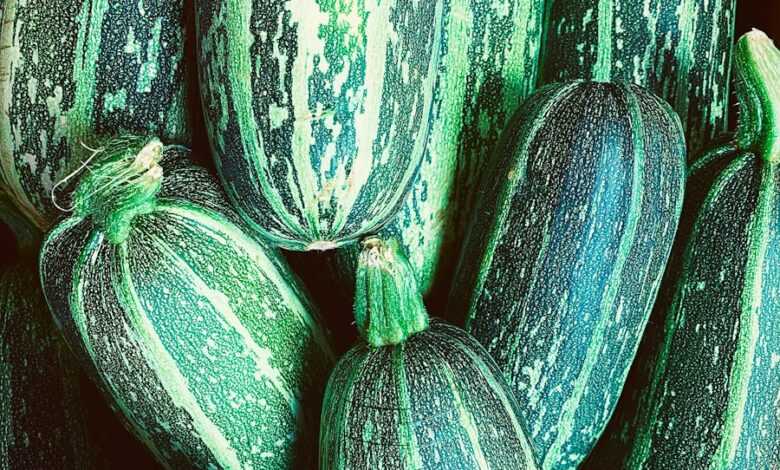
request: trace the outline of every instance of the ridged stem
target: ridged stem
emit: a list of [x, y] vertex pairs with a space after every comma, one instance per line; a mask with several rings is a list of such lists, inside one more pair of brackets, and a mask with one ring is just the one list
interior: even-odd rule
[[80, 180], [73, 196], [73, 208], [75, 215], [83, 217], [91, 217], [93, 221], [104, 233], [109, 241], [117, 244], [123, 242], [128, 236], [133, 218], [138, 215], [151, 212], [156, 206], [156, 196], [161, 187], [163, 172], [159, 162], [162, 157], [164, 147], [158, 138], [127, 136], [123, 136], [105, 141], [101, 146], [93, 151], [92, 162], [88, 165], [89, 169]]
[[354, 313], [358, 329], [361, 335], [370, 345], [377, 347], [399, 344], [414, 334], [425, 330], [429, 324], [429, 317], [425, 309], [415, 276], [408, 262], [394, 241], [385, 241], [373, 237], [364, 241], [357, 268]]
[[780, 53], [772, 41], [765, 33], [755, 29], [739, 38], [735, 51], [735, 63], [737, 78], [737, 95], [740, 107], [740, 115], [738, 120], [737, 143], [741, 149], [754, 151], [767, 161], [772, 163], [780, 161]]

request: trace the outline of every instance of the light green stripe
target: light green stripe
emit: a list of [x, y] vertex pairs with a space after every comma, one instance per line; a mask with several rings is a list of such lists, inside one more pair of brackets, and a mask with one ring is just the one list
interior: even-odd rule
[[593, 70], [592, 76], [594, 81], [607, 82], [611, 81], [612, 75], [612, 42], [614, 34], [613, 30], [614, 12], [613, 0], [599, 0], [598, 7], [598, 31], [597, 58]]
[[729, 381], [731, 394], [724, 420], [721, 442], [710, 464], [710, 469], [715, 470], [730, 467], [735, 457], [741, 432], [751, 373], [755, 358], [756, 346], [759, 336], [759, 309], [761, 305], [763, 291], [762, 287], [765, 259], [771, 234], [772, 214], [772, 206], [775, 197], [774, 172], [772, 165], [762, 164], [762, 175], [757, 212], [750, 229], [750, 253], [747, 261], [745, 282], [742, 292], [739, 325], [739, 336]]
[[[562, 410], [562, 416], [558, 422], [558, 432], [544, 459], [543, 468], [552, 468], [561, 460], [560, 451], [575, 432], [574, 423], [582, 398], [588, 390], [592, 372], [601, 359], [600, 353], [605, 343], [614, 339], [605, 337], [606, 330], [613, 320], [612, 313], [616, 306], [617, 295], [621, 286], [624, 268], [635, 242], [644, 194], [644, 162], [645, 158], [644, 125], [637, 99], [627, 88], [624, 93], [629, 98], [628, 106], [634, 151], [632, 174], [632, 190], [629, 210], [626, 214], [626, 226], [620, 240], [617, 259], [607, 282], [607, 289], [600, 307], [600, 318], [588, 347], [584, 362], [574, 383], [572, 396], [565, 401]], [[610, 162], [604, 161], [601, 168], [609, 168]], [[603, 429], [596, 429], [595, 436], [599, 435]], [[607, 423], [601, 423], [602, 428]]]
[[462, 397], [453, 373], [450, 369], [450, 367], [444, 360], [440, 369], [447, 382], [454, 399], [459, 422], [462, 430], [465, 432], [470, 444], [473, 457], [480, 470], [490, 470], [491, 466], [481, 447], [479, 440], [479, 432], [473, 417], [469, 411]]
[[[79, 17], [80, 24], [78, 33], [75, 58], [73, 66], [74, 98], [74, 103], [68, 114], [70, 144], [74, 146], [84, 139], [90, 137], [93, 130], [93, 108], [95, 101], [96, 70], [99, 62], [102, 33], [102, 24], [109, 7], [108, 0], [94, 0], [84, 2]], [[59, 177], [71, 170], [75, 162], [71, 160], [61, 167]]]
[[165, 212], [194, 222], [203, 229], [207, 229], [230, 240], [235, 248], [246, 253], [258, 268], [259, 272], [272, 283], [283, 297], [282, 301], [287, 308], [295, 314], [297, 319], [304, 325], [321, 351], [330, 362], [334, 362], [336, 357], [322, 329], [299, 296], [298, 292], [291, 287], [289, 279], [285, 278], [263, 248], [254, 240], [245, 234], [242, 230], [231, 223], [218, 214], [210, 213], [204, 209], [185, 206], [178, 202], [173, 204], [165, 203], [158, 203], [157, 211]]
[[[128, 320], [133, 323], [133, 331], [140, 336], [138, 345], [148, 364], [164, 388], [174, 405], [190, 416], [198, 436], [223, 468], [242, 469], [243, 467], [236, 451], [217, 425], [209, 419], [190, 390], [189, 384], [185, 376], [179, 371], [177, 363], [165, 348], [149, 319], [148, 313], [144, 311], [133, 282], [128, 261], [126, 244], [119, 244], [119, 255], [123, 278], [130, 298], [125, 306]], [[160, 262], [167, 262], [161, 258]]]
[[400, 431], [406, 431], [404, 435], [399, 435], [399, 444], [402, 456], [402, 461], [411, 463], [414, 468], [424, 468], [422, 460], [419, 451], [419, 445], [416, 434], [415, 423], [418, 421], [412, 413], [412, 401], [407, 383], [406, 371], [404, 361], [405, 351], [405, 344], [402, 343], [394, 347], [393, 355], [394, 368], [397, 374], [398, 395], [399, 405], [406, 419], [407, 426], [400, 426]]
[[[689, 101], [688, 85], [691, 79], [690, 74], [695, 58], [693, 54], [696, 49], [693, 44], [696, 39], [697, 22], [700, 16], [700, 0], [684, 0], [679, 12], [680, 35], [680, 39], [674, 50], [677, 64], [674, 84], [675, 83], [683, 90], [676, 93], [674, 108], [680, 116], [683, 127], [687, 129], [688, 125]], [[709, 60], [716, 60], [712, 56]]]

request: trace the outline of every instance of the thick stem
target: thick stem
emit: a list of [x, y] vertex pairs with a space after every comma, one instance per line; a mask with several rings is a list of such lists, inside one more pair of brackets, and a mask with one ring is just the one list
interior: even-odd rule
[[737, 78], [737, 92], [740, 108], [737, 135], [737, 144], [742, 149], [753, 151], [769, 162], [780, 162], [780, 53], [771, 39], [762, 32], [755, 29], [740, 38], [735, 49], [735, 62]]
[[105, 234], [109, 241], [116, 243], [124, 242], [129, 233], [132, 219], [138, 215], [151, 212], [156, 206], [156, 196], [160, 189], [163, 175], [162, 168], [159, 164], [164, 148], [161, 142], [156, 138], [123, 136], [105, 141], [102, 146], [94, 150], [88, 172], [81, 179], [73, 196], [73, 208], [76, 215], [82, 217], [91, 217], [93, 221]]
[[385, 242], [377, 238], [369, 238], [363, 242], [363, 246], [358, 263], [354, 312], [358, 329], [363, 338], [371, 345], [377, 347], [399, 344], [412, 335], [426, 329], [429, 324], [429, 319], [413, 272], [408, 262], [394, 241]]

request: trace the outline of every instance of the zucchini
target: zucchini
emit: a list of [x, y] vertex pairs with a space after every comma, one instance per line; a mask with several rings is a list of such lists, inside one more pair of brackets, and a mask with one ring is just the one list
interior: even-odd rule
[[396, 0], [356, 2], [265, 0], [204, 0], [197, 3], [200, 84], [206, 123], [217, 168], [228, 196], [249, 226], [276, 245], [293, 250], [330, 249], [352, 241], [390, 221], [404, 197], [421, 162], [427, 132], [440, 45], [441, 1]]
[[543, 87], [528, 99], [512, 120], [496, 153], [501, 157], [487, 172], [450, 296], [450, 310], [466, 320], [467, 330], [485, 346], [507, 377], [519, 401], [532, 442], [544, 468], [575, 468], [592, 448], [611, 415], [648, 318], [673, 241], [681, 209], [685, 171], [685, 143], [679, 119], [664, 101], [637, 85], [575, 81]]
[[140, 2], [136, 0], [6, 0], [3, 5], [0, 35], [0, 174], [3, 184], [22, 212], [43, 230], [49, 229], [60, 214], [51, 198], [58, 196], [55, 186], [81, 164], [74, 149], [97, 134], [123, 131], [159, 134], [167, 140], [182, 142], [187, 140], [184, 69], [182, 62], [185, 37], [183, 0]]
[[504, 3], [485, 0], [445, 0], [444, 38], [434, 99], [432, 121], [420, 170], [400, 212], [381, 236], [396, 238], [402, 245], [413, 267], [423, 294], [446, 294], [460, 247], [466, 214], [470, 214], [481, 168], [493, 154], [493, 149], [504, 127], [521, 102], [535, 87], [544, 8], [543, 0], [512, 0]]
[[328, 382], [323, 409], [320, 436], [320, 470], [385, 468], [390, 469], [536, 469], [535, 458], [520, 421], [518, 406], [500, 372], [485, 350], [462, 330], [438, 320], [429, 320], [411, 268], [396, 243], [370, 238], [364, 242], [358, 265], [355, 304], [355, 319], [363, 340], [340, 359]]
[[205, 171], [187, 163], [188, 151], [180, 147], [163, 147], [158, 139], [124, 136], [97, 145], [91, 171], [81, 179], [73, 196], [73, 214], [58, 224], [45, 238], [40, 258], [42, 282], [46, 299], [68, 342], [86, 368], [162, 464], [170, 468], [305, 468], [311, 462], [319, 416], [322, 388], [334, 360], [328, 340], [296, 280], [278, 254], [243, 232], [238, 216], [230, 210], [215, 180]]
[[780, 257], [780, 240], [776, 228], [780, 210], [780, 169], [776, 166], [780, 159], [780, 53], [765, 34], [755, 30], [740, 39], [735, 50], [738, 99], [741, 111], [737, 134], [732, 143], [712, 152], [730, 158], [728, 166], [720, 173], [699, 210], [687, 244], [673, 300], [663, 315], [663, 339], [652, 356], [640, 357], [635, 367], [648, 374], [647, 386], [636, 393], [636, 403], [626, 403], [634, 413], [622, 412], [620, 426], [629, 433], [621, 448], [616, 440], [593, 460], [597, 466], [609, 450], [623, 457], [619, 464], [627, 468], [663, 469], [673, 467], [721, 469], [775, 468], [780, 464], [780, 375], [777, 368], [780, 361], [780, 335], [777, 328], [780, 285], [776, 267]]
[[670, 103], [680, 117], [686, 132], [689, 155], [693, 156], [727, 128], [730, 95], [729, 91], [735, 23], [736, 0], [550, 0], [547, 5], [546, 38], [542, 49], [541, 84], [573, 79], [590, 79], [602, 81], [628, 81], [648, 88]]

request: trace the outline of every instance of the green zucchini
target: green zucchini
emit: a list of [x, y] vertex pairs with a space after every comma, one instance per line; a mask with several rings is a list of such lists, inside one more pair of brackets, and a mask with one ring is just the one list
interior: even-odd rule
[[636, 85], [575, 81], [543, 87], [528, 99], [514, 117], [496, 153], [501, 157], [488, 169], [452, 289], [449, 309], [466, 320], [467, 330], [487, 348], [508, 379], [520, 403], [524, 419], [543, 468], [575, 468], [591, 450], [613, 410], [644, 329], [671, 248], [681, 209], [685, 171], [685, 144], [680, 121], [668, 105], [648, 91]]
[[625, 430], [624, 440], [613, 439], [591, 458], [595, 469], [613, 455], [622, 457], [610, 463], [633, 469], [699, 468], [716, 469], [768, 469], [780, 466], [780, 394], [778, 312], [780, 241], [777, 222], [780, 218], [780, 98], [780, 53], [763, 33], [754, 31], [741, 38], [735, 50], [738, 98], [741, 110], [737, 135], [732, 143], [711, 152], [731, 159], [727, 167], [721, 171], [698, 212], [687, 245], [672, 303], [662, 314], [662, 340], [651, 356], [639, 356], [635, 368], [648, 375], [647, 385], [634, 394], [635, 402], [626, 402], [616, 426]]
[[446, 291], [445, 286], [449, 286], [465, 223], [465, 214], [469, 214], [480, 171], [486, 160], [492, 156], [495, 144], [506, 123], [535, 85], [544, 9], [543, 0], [512, 0], [504, 3], [486, 0], [445, 0], [444, 41], [434, 96], [432, 123], [420, 170], [400, 212], [382, 236], [394, 236], [402, 245], [413, 267], [424, 296], [433, 289]]
[[250, 227], [281, 247], [296, 250], [330, 249], [356, 239], [388, 222], [405, 196], [422, 159], [439, 56], [442, 1], [395, 0], [356, 2], [265, 0], [206, 0], [198, 2], [199, 70], [205, 118], [218, 172], [229, 197]]
[[185, 35], [183, 0], [141, 2], [134, 0], [8, 0], [3, 2], [0, 32], [0, 174], [3, 184], [23, 213], [42, 229], [49, 229], [59, 214], [52, 200], [54, 187], [82, 163], [72, 149], [95, 134], [123, 131], [154, 133], [179, 143], [187, 139], [184, 72], [182, 63]]
[[681, 118], [684, 127], [691, 158], [728, 127], [729, 90], [737, 0], [549, 0], [544, 45], [542, 49], [541, 83], [545, 84], [572, 79], [590, 79], [602, 81], [624, 81], [647, 87], [669, 102]]
[[100, 154], [94, 157], [91, 171], [81, 179], [73, 196], [74, 212], [47, 235], [40, 256], [42, 282], [47, 301], [71, 348], [161, 463], [170, 468], [305, 468], [311, 461], [318, 427], [322, 388], [334, 359], [328, 340], [298, 283], [278, 254], [243, 232], [242, 226], [209, 173], [186, 162], [187, 150], [180, 147], [164, 147], [156, 138], [120, 137], [96, 146]]
[[464, 331], [438, 320], [429, 320], [411, 268], [396, 243], [369, 237], [365, 242], [358, 264], [354, 318], [364, 341], [355, 346], [339, 361], [328, 382], [322, 413], [320, 437], [320, 470], [401, 469], [536, 469], [535, 458], [522, 426], [518, 406], [500, 372], [485, 350]]

